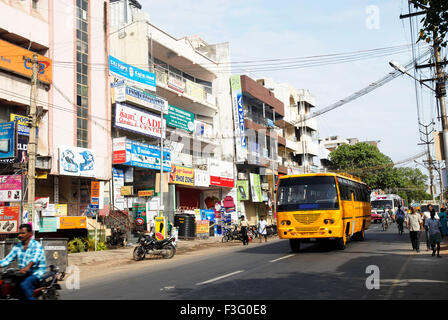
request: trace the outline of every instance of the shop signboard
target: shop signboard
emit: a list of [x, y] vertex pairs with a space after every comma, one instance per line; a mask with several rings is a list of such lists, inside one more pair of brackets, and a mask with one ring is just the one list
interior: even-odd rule
[[152, 197], [154, 194], [154, 190], [140, 190], [142, 191], [138, 191], [138, 196], [141, 197]]
[[168, 110], [168, 114], [164, 117], [166, 120], [166, 125], [172, 127], [181, 129], [191, 133], [195, 130], [195, 118], [194, 114], [190, 112], [174, 106], [169, 104]]
[[249, 181], [247, 180], [238, 180], [237, 183], [238, 195], [237, 197], [238, 201], [245, 201], [250, 200], [249, 187]]
[[[160, 170], [160, 147], [156, 146], [149, 145], [144, 143], [137, 142], [130, 140], [126, 140], [126, 160], [128, 160], [124, 164], [135, 167], [138, 167], [156, 170]], [[163, 172], [171, 172], [171, 153], [166, 149], [164, 149], [163, 164]], [[129, 160], [127, 159], [129, 155]]]
[[186, 92], [187, 94], [192, 97], [196, 100], [200, 102], [204, 101], [205, 99], [205, 91], [203, 86], [199, 84], [186, 79], [186, 86], [185, 84]]
[[62, 175], [74, 176], [91, 177], [95, 177], [95, 171], [96, 167], [95, 160], [95, 152], [91, 149], [81, 148], [69, 146], [59, 146], [59, 173]]
[[[32, 77], [32, 61], [34, 53], [21, 47], [14, 45], [4, 40], [0, 40], [0, 68], [30, 78]], [[38, 62], [38, 77], [39, 81], [48, 84], [52, 82], [52, 60], [44, 56], [37, 54]]]
[[260, 176], [261, 175], [257, 174], [250, 173], [250, 185], [252, 198], [252, 202], [263, 202], [262, 190], [261, 189]]
[[0, 123], [0, 159], [14, 158], [16, 153], [17, 136], [16, 133], [16, 122], [12, 121], [13, 122]]
[[191, 168], [176, 166], [172, 166], [172, 168], [171, 172], [169, 176], [169, 183], [193, 186], [194, 184], [194, 170], [195, 169]]
[[195, 121], [195, 131], [194, 135], [199, 138], [213, 138], [213, 126], [204, 122], [196, 120]]
[[67, 216], [63, 217], [59, 217], [60, 230], [61, 229], [86, 229], [87, 227], [87, 217], [83, 216]]
[[[19, 163], [27, 163], [28, 161], [28, 146], [29, 136], [22, 135], [18, 135], [17, 138], [17, 148], [16, 157], [14, 158], [0, 159], [0, 163], [6, 164]], [[37, 176], [37, 171], [36, 174]]]
[[195, 186], [208, 187], [210, 184], [210, 175], [208, 171], [209, 170], [206, 170], [194, 169], [194, 184]]
[[59, 217], [44, 217], [39, 220], [39, 232], [56, 232], [59, 227]]
[[20, 207], [16, 206], [12, 207], [1, 206], [0, 209], [0, 234], [17, 233], [18, 233], [19, 220], [20, 212]]
[[22, 180], [21, 175], [6, 175], [4, 176], [0, 176], [0, 202], [20, 202], [22, 193]]
[[113, 141], [113, 164], [123, 164], [127, 162], [126, 157], [126, 137], [122, 137], [118, 138], [114, 138]]
[[156, 79], [155, 74], [139, 68], [130, 65], [117, 59], [114, 57], [109, 55], [109, 71], [116, 76], [123, 79], [130, 84], [147, 89], [152, 91], [156, 91]]
[[161, 120], [160, 115], [153, 114], [147, 111], [142, 110], [120, 103], [116, 103], [115, 118], [114, 126], [119, 128], [127, 130], [140, 134], [152, 137], [159, 138], [161, 137]]
[[234, 187], [234, 172], [233, 163], [219, 160], [215, 159], [209, 159], [208, 166], [210, 174], [210, 185], [232, 188]]
[[163, 108], [165, 114], [169, 113], [168, 112], [168, 102], [164, 99], [155, 95], [151, 94], [139, 89], [129, 86], [124, 83], [120, 83], [122, 84], [115, 86], [115, 102], [126, 102], [150, 109], [157, 112], [161, 112]]
[[52, 204], [48, 203], [45, 208], [42, 208], [42, 214], [41, 212], [42, 217], [54, 217], [56, 212], [55, 205], [56, 204]]
[[168, 76], [168, 87], [172, 89], [181, 93], [184, 93], [185, 91], [185, 85], [181, 78], [176, 76], [175, 75], [170, 73]]
[[120, 190], [120, 194], [123, 196], [129, 196], [133, 195], [133, 186], [122, 186]]
[[235, 75], [230, 77], [231, 90], [232, 94], [232, 103], [234, 123], [235, 136], [236, 148], [236, 162], [241, 163], [247, 160], [247, 140], [246, 136], [243, 100], [241, 81], [241, 77], [239, 75]]

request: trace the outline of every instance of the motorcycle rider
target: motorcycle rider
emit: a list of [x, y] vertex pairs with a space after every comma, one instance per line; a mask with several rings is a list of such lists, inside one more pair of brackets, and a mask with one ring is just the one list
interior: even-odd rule
[[18, 238], [22, 241], [14, 246], [6, 257], [0, 261], [0, 265], [2, 268], [8, 265], [12, 262], [17, 259], [20, 270], [18, 272], [26, 276], [20, 284], [20, 286], [27, 300], [35, 300], [32, 293], [42, 279], [46, 272], [46, 261], [44, 251], [42, 245], [37, 241], [32, 239], [32, 229], [30, 224], [22, 224], [19, 228], [19, 233]]
[[383, 221], [386, 225], [387, 228], [389, 226], [390, 212], [389, 214], [390, 209], [388, 210], [384, 210], [382, 214], [382, 219]]

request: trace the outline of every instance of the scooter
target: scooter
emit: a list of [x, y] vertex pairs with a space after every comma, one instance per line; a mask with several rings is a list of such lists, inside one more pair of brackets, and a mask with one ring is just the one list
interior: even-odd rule
[[[0, 273], [0, 299], [5, 300], [25, 300], [25, 297], [19, 284], [24, 280], [27, 275], [19, 272], [19, 269], [14, 268], [10, 268]], [[45, 274], [33, 293], [33, 297], [37, 299], [48, 300], [59, 300], [60, 296], [58, 291], [61, 290], [61, 286], [57, 283], [60, 276], [61, 275], [58, 268], [53, 265], [50, 266], [50, 271]]]

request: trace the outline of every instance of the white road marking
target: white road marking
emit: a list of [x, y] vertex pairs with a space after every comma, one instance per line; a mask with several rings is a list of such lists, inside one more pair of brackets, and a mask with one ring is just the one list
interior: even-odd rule
[[161, 288], [160, 291], [169, 290], [173, 289], [176, 287], [174, 286], [166, 286], [168, 287]]
[[285, 256], [274, 260], [268, 261], [272, 263], [273, 262], [279, 261], [280, 260], [287, 259], [287, 258], [295, 256], [294, 254], [286, 256]]
[[198, 285], [202, 285], [214, 282], [231, 276], [244, 272], [244, 270], [238, 270], [240, 271], [236, 271], [232, 273], [231, 273], [218, 277], [202, 282], [195, 284]]

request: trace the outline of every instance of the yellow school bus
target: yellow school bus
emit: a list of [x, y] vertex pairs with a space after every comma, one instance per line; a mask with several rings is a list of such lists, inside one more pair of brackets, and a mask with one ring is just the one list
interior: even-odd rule
[[332, 240], [340, 250], [344, 250], [350, 238], [362, 241], [365, 239], [365, 231], [370, 226], [371, 220], [370, 193], [367, 185], [358, 178], [346, 174], [332, 173], [317, 173], [313, 174], [292, 175], [280, 177], [277, 190], [277, 226], [279, 238], [290, 239], [290, 245], [293, 252], [299, 252], [301, 242], [315, 242]]

